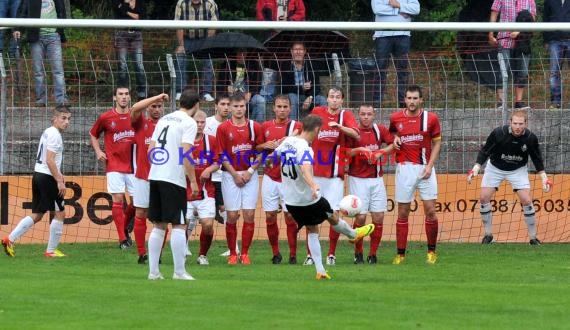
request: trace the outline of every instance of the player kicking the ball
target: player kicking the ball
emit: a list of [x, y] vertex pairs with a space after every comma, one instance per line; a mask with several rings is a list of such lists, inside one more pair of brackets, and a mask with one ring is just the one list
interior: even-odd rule
[[318, 135], [323, 121], [319, 116], [309, 115], [302, 120], [303, 131], [299, 136], [289, 136], [275, 149], [281, 160], [281, 170], [283, 185], [283, 196], [287, 208], [301, 229], [302, 225], [308, 227], [308, 246], [317, 271], [316, 280], [331, 279], [323, 266], [318, 231], [318, 225], [327, 220], [334, 230], [349, 237], [351, 243], [359, 241], [364, 237], [370, 235], [374, 230], [374, 225], [370, 224], [354, 230], [343, 220], [333, 216], [333, 211], [329, 203], [320, 193], [320, 186], [315, 182], [313, 174], [314, 152], [309, 145]]
[[525, 111], [517, 110], [512, 112], [510, 124], [495, 128], [488, 137], [485, 144], [479, 152], [473, 169], [469, 171], [467, 178], [469, 183], [479, 172], [483, 163], [489, 158], [482, 181], [480, 199], [480, 212], [484, 226], [485, 234], [482, 240], [482, 244], [489, 244], [493, 242], [492, 227], [492, 209], [490, 201], [503, 180], [508, 180], [522, 205], [524, 217], [529, 233], [530, 245], [540, 245], [541, 243], [537, 236], [535, 211], [530, 192], [530, 185], [527, 166], [529, 155], [532, 160], [536, 170], [541, 177], [544, 191], [549, 192], [553, 185], [545, 172], [538, 139], [527, 127], [527, 115]]

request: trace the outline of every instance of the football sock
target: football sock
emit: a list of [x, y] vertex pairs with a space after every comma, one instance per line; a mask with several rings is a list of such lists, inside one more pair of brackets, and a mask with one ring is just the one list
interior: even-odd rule
[[404, 219], [398, 218], [396, 225], [396, 229], [397, 253], [403, 255], [405, 254], [407, 245], [408, 233], [409, 228], [408, 219], [406, 218]]
[[64, 225], [63, 220], [59, 220], [54, 218], [51, 222], [49, 231], [50, 233], [47, 246], [46, 252], [52, 252], [56, 250], [62, 235]]
[[148, 243], [148, 258], [149, 270], [150, 274], [159, 274], [159, 261], [162, 249], [163, 243], [165, 240], [166, 235], [166, 231], [155, 227], [152, 230], [149, 236]]
[[269, 242], [271, 246], [273, 255], [275, 255], [280, 252], [279, 251], [279, 230], [276, 217], [275, 218], [275, 219], [270, 220], [266, 220], [266, 228], [269, 241]]
[[187, 248], [186, 241], [186, 237], [185, 230], [180, 228], [174, 228], [171, 232], [170, 246], [172, 251], [174, 267], [174, 273], [178, 274], [182, 274], [186, 272], [185, 265], [185, 257]]
[[338, 232], [331, 226], [329, 229], [329, 248], [328, 255], [335, 255], [336, 251], [337, 244], [340, 236], [339, 232]]
[[480, 209], [480, 213], [481, 217], [484, 227], [485, 235], [492, 235], [492, 217], [491, 206], [490, 202], [485, 204], [481, 204]]
[[314, 262], [314, 264], [318, 273], [325, 273], [326, 271], [323, 265], [322, 261], [322, 257], [321, 246], [319, 241], [319, 237], [318, 233], [309, 233], [308, 236], [307, 241], [310, 253], [311, 256]]
[[[352, 239], [356, 237], [356, 233], [354, 229], [353, 229], [341, 218], [339, 218], [338, 224], [331, 226], [337, 233], [341, 233]], [[330, 231], [329, 233], [329, 238], [330, 236]], [[338, 235], [337, 238], [338, 240]]]
[[427, 238], [427, 247], [428, 251], [435, 251], [436, 249], [438, 230], [438, 222], [437, 218], [435, 219], [428, 219], [426, 216], [425, 223], [425, 230]]
[[251, 243], [253, 238], [255, 226], [255, 222], [244, 222], [242, 230], [242, 254], [248, 254]]
[[231, 223], [226, 223], [226, 236], [228, 247], [230, 251], [230, 255], [237, 255], [236, 249], [237, 239], [237, 225], [236, 223], [230, 224]]
[[112, 209], [112, 215], [114, 223], [116, 227], [119, 239], [119, 243], [125, 240], [126, 239], [125, 230], [125, 216], [123, 208], [123, 204], [119, 202], [113, 202]]
[[135, 240], [137, 247], [138, 255], [142, 255], [146, 254], [146, 250], [145, 245], [147, 226], [145, 218], [137, 217], [135, 218], [134, 229], [133, 228]]
[[[354, 247], [355, 253], [363, 253], [363, 240], [359, 240], [361, 241], [356, 242]], [[353, 229], [355, 229], [361, 227], [361, 225], [358, 225], [355, 220], [355, 222], [353, 224]]]
[[535, 211], [534, 207], [531, 203], [530, 205], [524, 205], [523, 208], [524, 219], [526, 223], [528, 228], [529, 238], [532, 239], [536, 239], [537, 233], [535, 217]]
[[199, 255], [203, 255], [206, 256], [212, 243], [213, 238], [213, 234], [207, 234], [203, 231], [202, 231], [199, 238], [200, 242]]
[[376, 255], [377, 253], [378, 248], [380, 244], [382, 235], [383, 228], [383, 224], [374, 223], [375, 227], [375, 228], [371, 235], [370, 236], [370, 248], [369, 255]]
[[15, 242], [17, 240], [22, 236], [34, 225], [34, 221], [33, 220], [30, 216], [26, 216], [20, 221], [16, 227], [9, 235], [9, 239], [11, 242]]
[[290, 251], [290, 256], [296, 256], [297, 252], [297, 223], [292, 219], [288, 219], [286, 216], [285, 221], [287, 228], [287, 239]]
[[128, 223], [135, 215], [136, 208], [134, 207], [133, 203], [129, 203], [126, 208], [124, 212], [125, 215], [124, 220], [125, 218], [125, 223]]

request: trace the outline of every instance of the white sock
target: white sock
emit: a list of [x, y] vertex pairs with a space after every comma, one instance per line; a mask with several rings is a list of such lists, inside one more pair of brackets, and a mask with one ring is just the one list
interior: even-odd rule
[[536, 239], [537, 233], [536, 223], [535, 212], [534, 206], [531, 204], [529, 205], [524, 205], [523, 208], [524, 219], [526, 223], [528, 228], [529, 238], [532, 239]]
[[63, 220], [56, 219], [54, 218], [51, 223], [50, 226], [50, 233], [48, 242], [46, 252], [52, 252], [56, 250], [63, 232], [63, 227], [64, 225]]
[[30, 216], [26, 216], [20, 221], [16, 227], [9, 235], [9, 239], [11, 242], [15, 242], [17, 240], [22, 236], [34, 225], [34, 221], [33, 220]]
[[481, 218], [484, 225], [485, 236], [486, 235], [492, 235], [492, 210], [490, 202], [485, 204], [481, 204], [480, 209]]
[[343, 234], [352, 239], [356, 237], [356, 231], [347, 224], [343, 219], [339, 218], [338, 224], [337, 225], [333, 225], [333, 229], [339, 233]]
[[164, 240], [165, 234], [165, 230], [154, 227], [151, 232], [149, 236], [148, 243], [148, 256], [149, 270], [150, 274], [156, 275], [160, 273], [159, 266], [159, 261], [161, 253], [162, 245]]
[[185, 229], [176, 228], [172, 230], [170, 244], [172, 252], [174, 265], [174, 273], [178, 274], [182, 274], [186, 273], [185, 264], [185, 258], [187, 247], [186, 242]]
[[322, 256], [321, 247], [319, 239], [319, 233], [308, 233], [308, 245], [311, 256], [314, 262], [315, 268], [318, 273], [326, 273], [325, 269], [322, 262]]

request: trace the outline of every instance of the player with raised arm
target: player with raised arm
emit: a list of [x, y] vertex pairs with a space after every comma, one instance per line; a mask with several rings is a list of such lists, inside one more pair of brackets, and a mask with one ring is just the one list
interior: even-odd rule
[[401, 149], [396, 157], [397, 166], [395, 176], [395, 199], [398, 204], [398, 216], [396, 226], [396, 235], [397, 255], [393, 260], [393, 264], [399, 264], [404, 263], [408, 236], [410, 205], [414, 198], [415, 191], [419, 190], [423, 205], [425, 217], [425, 230], [427, 238], [427, 264], [435, 264], [437, 260], [436, 248], [438, 231], [438, 220], [436, 215], [437, 181], [434, 165], [438, 158], [441, 148], [441, 129], [437, 115], [422, 108], [422, 89], [416, 85], [411, 85], [406, 88], [405, 97], [406, 108], [392, 114], [390, 118], [389, 131], [398, 137], [399, 141], [395, 139], [395, 147]]
[[[314, 142], [312, 143], [312, 147], [316, 155], [316, 160], [314, 170], [315, 180], [322, 189], [322, 194], [328, 201], [334, 211], [335, 220], [339, 218], [339, 208], [338, 204], [344, 195], [344, 178], [345, 170], [339, 157], [340, 150], [345, 144], [348, 138], [358, 139], [359, 135], [358, 129], [358, 125], [352, 111], [342, 109], [344, 94], [342, 90], [336, 87], [329, 88], [327, 96], [327, 107], [321, 106], [316, 107], [312, 110], [312, 114], [319, 116], [323, 121], [323, 126]], [[330, 245], [326, 261], [327, 265], [336, 265], [336, 248], [339, 237], [339, 233], [331, 228], [329, 232]], [[308, 256], [304, 264], [310, 264], [310, 256]]]
[[195, 176], [194, 161], [191, 157], [191, 150], [194, 144], [197, 130], [196, 122], [191, 118], [199, 108], [199, 95], [191, 90], [185, 90], [182, 94], [180, 100], [180, 109], [162, 117], [158, 122], [152, 136], [148, 151], [148, 155], [151, 165], [149, 174], [150, 188], [149, 207], [148, 216], [154, 225], [149, 238], [148, 246], [149, 280], [164, 279], [159, 269], [159, 260], [168, 222], [172, 224], [172, 231], [170, 243], [173, 258], [174, 268], [173, 280], [195, 280], [192, 276], [186, 272], [185, 266], [186, 244], [186, 230], [187, 226], [186, 217], [187, 205], [186, 201], [187, 175], [192, 191], [198, 193], [198, 187]]
[[316, 270], [316, 280], [331, 279], [323, 266], [318, 231], [318, 225], [327, 220], [334, 230], [347, 236], [352, 243], [359, 241], [364, 237], [371, 234], [374, 230], [374, 225], [370, 224], [356, 229], [351, 228], [346, 222], [335, 215], [327, 199], [321, 195], [320, 187], [313, 175], [313, 168], [316, 160], [314, 150], [308, 145], [317, 138], [323, 121], [319, 116], [309, 115], [302, 120], [303, 129], [300, 136], [289, 136], [277, 147], [276, 151], [281, 159], [281, 171], [283, 183], [283, 195], [287, 209], [298, 224], [299, 229], [306, 225], [308, 229], [308, 245]]
[[[393, 138], [385, 126], [374, 123], [374, 107], [370, 104], [362, 104], [358, 111], [360, 140], [349, 139], [346, 146], [348, 155], [351, 157], [348, 172], [348, 186], [350, 194], [358, 196], [362, 200], [363, 206], [362, 212], [355, 217], [354, 228], [362, 227], [366, 222], [366, 217], [369, 211], [375, 228], [370, 237], [370, 245], [367, 262], [371, 264], [377, 264], [377, 251], [382, 237], [384, 213], [387, 209], [387, 196], [383, 178], [382, 157], [387, 157], [393, 151]], [[364, 264], [363, 249], [363, 240], [355, 244], [355, 253], [354, 264]], [[383, 144], [389, 145], [382, 149]]]
[[[129, 88], [120, 86], [116, 88], [114, 97], [115, 107], [100, 115], [90, 130], [91, 143], [96, 155], [97, 159], [106, 165], [107, 191], [111, 194], [113, 203], [112, 208], [112, 215], [117, 231], [119, 239], [119, 246], [122, 250], [132, 246], [132, 242], [126, 229], [126, 222], [134, 215], [135, 209], [131, 202], [124, 211], [124, 194], [126, 189], [131, 197], [134, 196], [133, 153], [133, 148], [135, 132], [132, 127], [129, 105], [130, 101]], [[99, 142], [100, 134], [104, 135], [105, 152], [101, 148]]]
[[527, 128], [528, 117], [526, 112], [522, 110], [516, 110], [511, 113], [510, 124], [495, 128], [488, 137], [485, 144], [478, 153], [476, 163], [468, 173], [467, 178], [469, 184], [475, 176], [477, 176], [483, 163], [488, 160], [481, 184], [480, 203], [480, 211], [485, 233], [481, 244], [489, 244], [493, 243], [492, 224], [492, 214], [491, 199], [504, 179], [508, 181], [521, 202], [525, 221], [527, 225], [530, 245], [540, 245], [541, 241], [537, 237], [535, 210], [530, 192], [530, 185], [527, 166], [529, 155], [541, 179], [544, 192], [549, 192], [554, 184], [547, 176], [541, 155], [539, 142], [537, 136]]
[[259, 189], [257, 169], [260, 165], [261, 155], [256, 153], [256, 146], [262, 142], [262, 133], [260, 124], [245, 117], [246, 109], [246, 102], [244, 96], [240, 94], [230, 96], [230, 108], [232, 115], [230, 119], [219, 126], [217, 132], [217, 139], [223, 171], [222, 186], [223, 196], [228, 216], [226, 227], [226, 235], [229, 251], [228, 264], [233, 265], [237, 264], [238, 258], [236, 249], [237, 239], [237, 221], [239, 217], [239, 211], [242, 210], [244, 221], [242, 232], [242, 252], [239, 258], [240, 262], [245, 265], [251, 264], [249, 250], [253, 237], [255, 227], [254, 218]]
[[[135, 194], [133, 197], [133, 203], [136, 209], [135, 213], [134, 234], [138, 255], [138, 264], [145, 264], [148, 258], [145, 245], [147, 228], [146, 221], [148, 215], [149, 195], [149, 188], [148, 176], [150, 169], [150, 162], [148, 158], [148, 147], [157, 122], [162, 116], [164, 112], [164, 102], [168, 102], [169, 98], [167, 94], [163, 93], [152, 97], [144, 99], [134, 104], [131, 110], [131, 124], [135, 132], [136, 156], [136, 162], [137, 166], [135, 174], [134, 183]], [[148, 113], [147, 117], [144, 113], [145, 109]]]
[[[273, 255], [272, 260], [272, 264], [280, 264], [282, 260], [282, 256], [279, 249], [279, 229], [277, 221], [277, 216], [279, 207], [283, 200], [280, 165], [278, 158], [268, 156], [262, 182], [262, 206], [266, 216], [266, 225], [268, 238], [271, 246]], [[298, 134], [301, 129], [301, 124], [297, 121], [289, 119], [289, 115], [291, 110], [290, 101], [288, 95], [277, 95], [274, 100], [273, 110], [275, 114], [275, 119], [267, 121], [262, 124], [263, 139], [263, 143], [257, 146], [257, 151], [271, 154], [275, 149], [283, 140], [287, 136]], [[284, 208], [284, 216], [287, 229], [287, 237], [289, 248], [289, 264], [297, 264], [296, 254], [297, 246], [297, 224], [288, 212]]]
[[40, 138], [32, 180], [32, 214], [23, 218], [8, 236], [4, 237], [1, 242], [7, 255], [15, 258], [14, 242], [24, 235], [33, 225], [41, 220], [46, 212], [55, 211], [54, 217], [51, 221], [49, 231], [49, 239], [44, 256], [49, 258], [54, 257], [65, 257], [66, 255], [57, 248], [63, 232], [65, 215], [64, 198], [66, 190], [65, 181], [61, 169], [64, 146], [61, 133], [69, 127], [71, 116], [71, 110], [66, 105], [59, 105], [54, 110], [52, 120], [52, 126], [44, 130]]

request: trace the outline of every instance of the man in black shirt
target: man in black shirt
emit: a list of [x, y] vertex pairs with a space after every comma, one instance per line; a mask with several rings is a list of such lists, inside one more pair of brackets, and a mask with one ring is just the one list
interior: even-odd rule
[[548, 179], [540, 152], [538, 138], [527, 127], [527, 115], [525, 111], [512, 111], [510, 124], [495, 128], [488, 137], [485, 144], [478, 153], [476, 164], [468, 173], [467, 179], [469, 183], [479, 172], [483, 163], [489, 159], [482, 179], [480, 201], [480, 211], [485, 231], [482, 243], [489, 244], [493, 242], [492, 225], [491, 199], [503, 180], [507, 180], [517, 194], [522, 205], [524, 217], [528, 230], [531, 245], [540, 245], [541, 241], [536, 238], [536, 229], [535, 212], [530, 191], [530, 185], [527, 168], [528, 157], [530, 156], [537, 172], [541, 177], [544, 192], [549, 192], [554, 184]]

